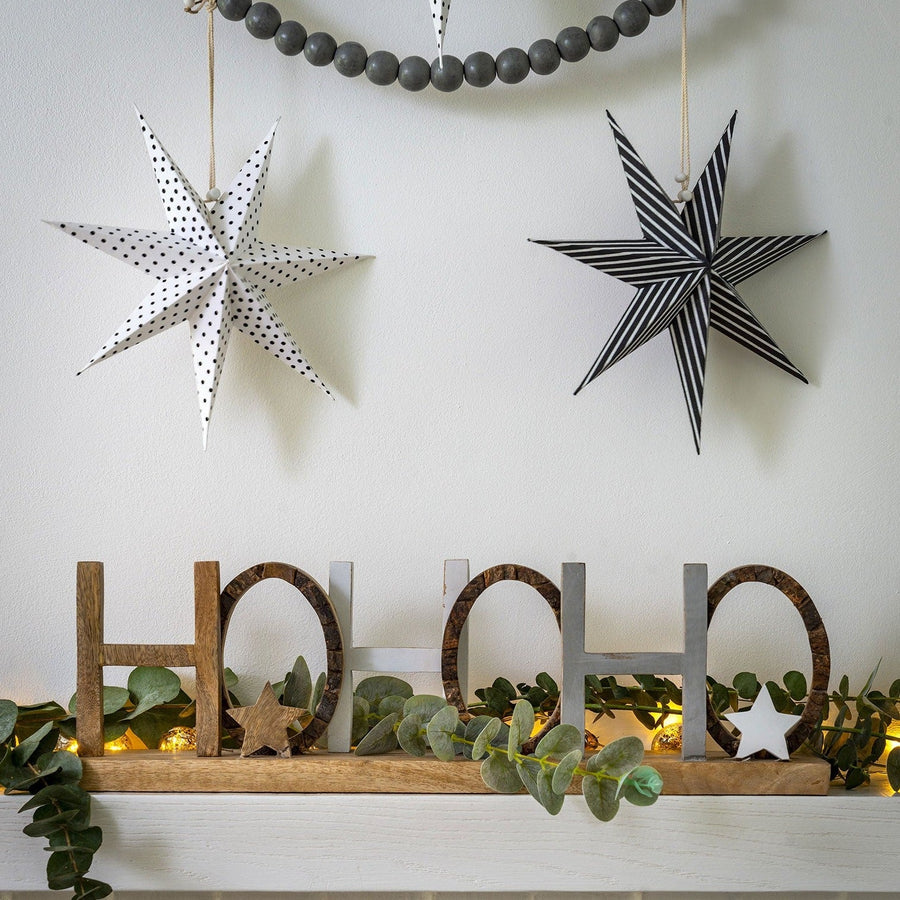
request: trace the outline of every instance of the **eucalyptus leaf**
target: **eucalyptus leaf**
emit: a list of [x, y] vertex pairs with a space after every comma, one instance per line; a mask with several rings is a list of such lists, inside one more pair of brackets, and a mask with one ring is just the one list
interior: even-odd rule
[[494, 680], [492, 687], [497, 690], [506, 695], [509, 702], [512, 703], [517, 699], [517, 690], [507, 678], [499, 677]]
[[796, 701], [802, 700], [807, 695], [807, 681], [805, 676], [800, 671], [792, 670], [784, 675], [783, 681], [792, 698]]
[[455, 749], [453, 738], [456, 732], [456, 727], [459, 720], [459, 713], [455, 706], [446, 703], [443, 708], [435, 713], [427, 723], [426, 732], [428, 741], [435, 756], [442, 761], [451, 761], [455, 756]]
[[425, 756], [427, 749], [424, 733], [425, 729], [423, 720], [418, 714], [412, 714], [401, 720], [396, 732], [397, 741], [403, 750], [413, 756], [420, 757]]
[[41, 741], [53, 728], [53, 722], [48, 722], [24, 740], [19, 743], [12, 752], [11, 759], [12, 763], [17, 766], [23, 767], [31, 756], [38, 748]]
[[644, 747], [642, 742], [639, 738], [632, 736], [626, 736], [613, 741], [608, 744], [597, 753], [587, 759], [585, 767], [588, 772], [603, 772], [617, 779], [627, 774], [641, 764], [644, 754]]
[[733, 680], [733, 685], [740, 698], [754, 700], [761, 688], [761, 686], [755, 674], [747, 672], [741, 672], [736, 675]]
[[521, 779], [515, 763], [510, 762], [506, 756], [498, 753], [491, 753], [482, 763], [480, 772], [482, 779], [487, 786], [493, 790], [502, 793], [517, 793], [521, 788], [523, 783]]
[[406, 699], [398, 695], [392, 695], [383, 699], [378, 705], [378, 715], [382, 717], [395, 712], [402, 714], [405, 706]]
[[111, 886], [106, 883], [90, 878], [83, 878], [76, 888], [77, 893], [74, 896], [74, 900], [101, 900], [111, 895], [112, 891]]
[[25, 826], [22, 830], [27, 836], [34, 837], [46, 836], [60, 829], [63, 824], [78, 817], [80, 813], [78, 809], [72, 809], [60, 811], [51, 806], [45, 806], [35, 810], [34, 821]]
[[650, 766], [641, 765], [635, 769], [625, 777], [620, 786], [620, 795], [630, 803], [639, 806], [648, 806], [655, 803], [663, 787], [663, 781], [657, 770]]
[[14, 732], [18, 716], [18, 708], [16, 704], [10, 700], [2, 699], [0, 702], [0, 742], [4, 742], [12, 736]]
[[102, 830], [96, 826], [92, 826], [73, 832], [58, 832], [48, 836], [49, 848], [51, 852], [64, 848], [68, 848], [93, 853], [98, 851], [102, 842]]
[[500, 719], [489, 717], [483, 728], [481, 728], [474, 740], [474, 744], [471, 751], [472, 759], [477, 761], [483, 758], [487, 752], [487, 745], [497, 736], [501, 729], [502, 723]]
[[313, 687], [309, 708], [312, 713], [316, 711], [324, 695], [326, 683], [326, 672], [320, 672]]
[[562, 758], [576, 749], [581, 751], [583, 744], [583, 739], [581, 734], [575, 726], [570, 724], [560, 724], [551, 729], [540, 741], [535, 749], [535, 755], [540, 758], [551, 756], [557, 758]]
[[112, 894], [113, 890], [109, 884], [90, 878], [83, 878], [76, 887], [76, 893], [72, 900], [102, 900]]
[[376, 675], [362, 680], [355, 689], [354, 694], [367, 700], [372, 707], [377, 708], [378, 704], [386, 697], [393, 695], [398, 695], [407, 698], [413, 697], [413, 688], [406, 682], [394, 676], [382, 675]]
[[534, 799], [541, 803], [540, 789], [538, 783], [538, 775], [540, 771], [540, 764], [532, 757], [525, 757], [524, 759], [516, 762], [516, 770], [522, 783]]
[[435, 715], [448, 706], [446, 699], [435, 695], [422, 694], [410, 697], [406, 700], [402, 711], [404, 716], [415, 714], [420, 715], [426, 723]]
[[561, 794], [567, 790], [573, 778], [575, 770], [581, 761], [582, 757], [582, 749], [575, 749], [564, 755], [556, 767], [553, 776], [552, 787], [554, 792]]
[[313, 687], [310, 671], [305, 659], [302, 655], [297, 657], [291, 671], [286, 677], [284, 686], [282, 704], [286, 706], [305, 709], [312, 709], [310, 702], [312, 697]]
[[565, 797], [564, 792], [557, 792], [553, 790], [553, 772], [548, 769], [542, 769], [538, 775], [537, 780], [541, 805], [552, 815], [557, 815], [560, 811], [563, 805]]
[[516, 753], [520, 750], [522, 745], [530, 738], [534, 725], [535, 717], [533, 708], [527, 700], [519, 700], [514, 705], [512, 718], [509, 724], [508, 759], [513, 762]]
[[54, 750], [39, 757], [36, 762], [35, 767], [43, 778], [53, 775], [62, 782], [76, 784], [82, 779], [82, 763], [78, 756], [65, 750]]
[[90, 808], [90, 795], [76, 784], [51, 784], [41, 789], [19, 808], [20, 813], [43, 805], [51, 801], [57, 801], [66, 803], [78, 808]]
[[62, 851], [58, 851], [51, 854], [48, 860], [47, 869], [47, 875], [48, 885], [51, 890], [59, 890], [74, 887], [81, 878], [81, 874], [88, 869], [92, 861], [90, 853], [76, 852], [72, 854]]
[[225, 667], [224, 672], [224, 685], [227, 690], [231, 691], [239, 682], [239, 678], [230, 667]]
[[363, 739], [369, 730], [369, 721], [368, 719], [370, 708], [368, 701], [361, 697], [353, 696], [353, 712], [351, 738], [351, 744], [356, 745]]
[[886, 764], [886, 772], [891, 789], [895, 792], [900, 792], [900, 746], [895, 746], [890, 752], [887, 757]]
[[168, 703], [176, 697], [181, 689], [181, 683], [178, 675], [166, 667], [137, 667], [130, 674], [128, 680], [128, 690], [135, 705], [135, 709], [125, 716], [125, 720], [133, 719], [150, 709], [160, 704]]
[[850, 688], [849, 687], [849, 677], [845, 674], [841, 679], [839, 685], [839, 693], [842, 699], [846, 700], [849, 695]]
[[382, 754], [397, 749], [398, 743], [394, 728], [400, 717], [398, 713], [393, 713], [376, 724], [360, 741], [355, 750], [355, 755], [369, 755]]
[[[106, 716], [116, 712], [123, 708], [128, 702], [130, 698], [129, 690], [121, 687], [104, 685], [102, 691], [103, 715]], [[77, 693], [72, 695], [68, 707], [70, 713], [77, 714]]]
[[618, 786], [616, 781], [608, 779], [601, 779], [594, 776], [585, 776], [582, 781], [582, 792], [589, 810], [595, 817], [601, 821], [607, 822], [612, 820], [619, 810], [620, 802], [617, 796]]

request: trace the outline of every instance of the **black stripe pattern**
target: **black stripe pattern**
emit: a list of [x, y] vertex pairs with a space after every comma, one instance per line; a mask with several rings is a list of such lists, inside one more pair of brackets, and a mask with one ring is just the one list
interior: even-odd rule
[[681, 214], [645, 165], [612, 116], [608, 115], [643, 236], [641, 240], [579, 241], [537, 241], [637, 288], [635, 296], [575, 393], [621, 359], [668, 328], [698, 454], [700, 450], [702, 406], [709, 331], [711, 327], [806, 383], [806, 377], [788, 358], [738, 294], [734, 286], [821, 235], [817, 234], [785, 237], [720, 237], [720, 227], [727, 170], [736, 112], [693, 189], [693, 199], [685, 203]]

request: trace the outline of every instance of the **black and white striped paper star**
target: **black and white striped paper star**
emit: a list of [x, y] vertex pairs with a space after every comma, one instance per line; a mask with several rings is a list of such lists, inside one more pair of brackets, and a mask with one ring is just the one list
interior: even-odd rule
[[579, 241], [535, 240], [636, 287], [638, 291], [576, 392], [630, 353], [668, 328], [677, 362], [696, 447], [699, 454], [704, 380], [710, 326], [806, 383], [805, 375], [790, 361], [739, 295], [735, 286], [823, 233], [782, 237], [720, 237], [720, 222], [731, 140], [737, 113], [733, 116], [681, 213], [647, 168], [612, 116], [608, 114], [643, 236], [641, 240]]

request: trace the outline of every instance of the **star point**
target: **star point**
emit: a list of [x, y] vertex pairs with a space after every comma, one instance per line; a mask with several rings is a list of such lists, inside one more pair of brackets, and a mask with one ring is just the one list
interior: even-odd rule
[[721, 237], [720, 226], [726, 178], [736, 111], [693, 189], [693, 199], [685, 202], [681, 213], [648, 169], [611, 114], [607, 112], [642, 234], [641, 239], [596, 241], [536, 241], [635, 287], [637, 292], [575, 393], [577, 394], [604, 371], [664, 331], [669, 331], [696, 448], [699, 454], [702, 410], [709, 331], [711, 327], [807, 384], [807, 379], [775, 342], [737, 292], [736, 285], [814, 239], [818, 234], [784, 237]]
[[264, 294], [267, 288], [277, 288], [368, 257], [309, 248], [283, 247], [257, 240], [257, 231], [277, 122], [215, 203], [209, 205], [202, 200], [138, 112], [139, 119], [167, 217], [168, 232], [95, 225], [79, 225], [57, 222], [48, 223], [92, 246], [155, 277], [158, 283], [89, 362], [85, 369], [175, 325], [188, 322], [204, 445], [231, 331], [237, 330], [331, 395]]

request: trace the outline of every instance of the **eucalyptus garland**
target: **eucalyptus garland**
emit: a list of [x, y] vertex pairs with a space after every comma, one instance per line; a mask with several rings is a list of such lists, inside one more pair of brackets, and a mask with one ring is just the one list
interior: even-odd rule
[[364, 74], [372, 83], [385, 86], [397, 82], [408, 91], [419, 91], [431, 85], [440, 92], [453, 92], [466, 83], [474, 87], [485, 87], [497, 80], [507, 84], [520, 83], [532, 72], [539, 75], [551, 75], [564, 62], [579, 62], [592, 51], [609, 51], [616, 45], [620, 36], [631, 37], [641, 34], [648, 26], [652, 16], [661, 16], [671, 11], [677, 0], [623, 0], [611, 16], [597, 15], [584, 28], [577, 26], [563, 28], [554, 40], [543, 38], [532, 43], [527, 51], [516, 47], [507, 48], [495, 57], [484, 51], [471, 52], [464, 60], [446, 54], [430, 63], [422, 56], [408, 56], [401, 60], [392, 51], [380, 50], [368, 54], [363, 45], [355, 41], [338, 42], [330, 33], [321, 31], [310, 33], [297, 21], [284, 19], [272, 3], [247, 0], [216, 0], [217, 8], [227, 20], [245, 21], [247, 29], [254, 37], [265, 40], [273, 39], [277, 49], [288, 57], [303, 54], [310, 64], [321, 67], [333, 64], [338, 73], [350, 78]]

